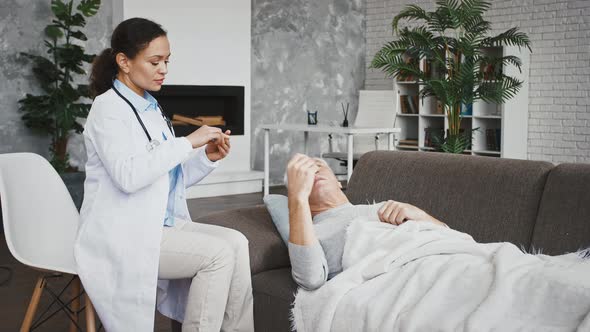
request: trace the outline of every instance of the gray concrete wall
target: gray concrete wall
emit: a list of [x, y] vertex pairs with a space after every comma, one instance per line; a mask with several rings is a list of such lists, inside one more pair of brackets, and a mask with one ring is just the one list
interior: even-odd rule
[[[264, 123], [306, 123], [306, 109], [317, 110], [319, 125], [342, 121], [341, 102], [349, 102], [353, 120], [358, 102], [358, 90], [363, 88], [365, 72], [365, 51], [364, 28], [365, 12], [363, 0], [324, 0], [320, 1], [294, 0], [253, 0], [252, 7], [252, 150], [253, 168], [263, 170], [263, 132], [256, 127]], [[271, 184], [282, 183], [286, 163], [294, 152], [303, 152], [303, 134], [290, 132], [271, 132]], [[311, 154], [317, 155], [328, 150], [327, 135], [310, 134]], [[339, 147], [344, 148], [344, 142], [341, 138]]]
[[[50, 23], [53, 16], [50, 7], [50, 1], [8, 0], [1, 0], [0, 5], [0, 153], [15, 152], [34, 152], [45, 156], [49, 154], [49, 138], [45, 136], [36, 134], [24, 126], [18, 107], [17, 101], [24, 97], [26, 93], [39, 94], [41, 91], [31, 71], [31, 65], [18, 56], [20, 52], [27, 52], [40, 55], [45, 55], [45, 48], [43, 42], [45, 26]], [[112, 0], [103, 0], [98, 14], [88, 19], [84, 31], [88, 37], [86, 45], [87, 53], [98, 53], [110, 43], [110, 35], [112, 31]], [[83, 141], [78, 137], [74, 137], [70, 145], [70, 152], [74, 160], [79, 160], [79, 156], [83, 150]], [[80, 82], [86, 81], [88, 77], [79, 77]]]
[[[590, 0], [501, 0], [492, 2], [492, 7], [485, 16], [492, 23], [493, 33], [499, 33], [515, 26], [527, 33], [531, 40], [533, 52], [530, 59], [529, 96], [529, 112], [528, 129], [528, 159], [556, 162], [590, 162]], [[391, 21], [405, 5], [416, 4], [428, 10], [433, 10], [435, 0], [367, 0], [367, 25], [366, 34], [367, 46], [366, 63], [368, 67], [376, 51], [386, 42], [392, 40]], [[380, 70], [366, 70], [366, 89], [391, 89], [391, 80], [387, 79]]]

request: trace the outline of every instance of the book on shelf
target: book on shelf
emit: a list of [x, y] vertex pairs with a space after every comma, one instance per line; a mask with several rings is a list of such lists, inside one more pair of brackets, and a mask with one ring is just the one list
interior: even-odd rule
[[444, 132], [444, 128], [428, 127], [424, 129], [424, 146], [427, 147], [435, 147], [435, 141], [434, 137], [437, 137], [442, 140], [443, 138]]
[[486, 129], [486, 148], [491, 151], [500, 151], [501, 141], [501, 129], [497, 128], [490, 128]]
[[399, 96], [400, 100], [400, 104], [401, 112], [403, 114], [418, 114], [419, 112], [419, 100], [417, 95], [401, 95]]
[[[397, 81], [411, 82], [416, 80], [415, 76], [412, 73], [405, 70], [400, 70], [396, 78]], [[419, 59], [414, 57], [407, 54], [405, 54], [404, 57], [404, 61], [406, 65], [418, 67], [419, 63]]]
[[418, 146], [418, 140], [416, 139], [411, 139], [407, 138], [409, 139], [403, 139], [399, 140], [399, 145], [404, 146]]
[[410, 108], [408, 95], [401, 95], [399, 96], [400, 100], [400, 105], [401, 113], [404, 114], [411, 114], [411, 110]]
[[416, 95], [412, 95], [414, 96], [408, 96], [410, 107], [412, 110], [412, 114], [419, 114], [419, 97]]
[[407, 100], [409, 108], [411, 114], [417, 114], [417, 108], [414, 104], [413, 100], [413, 96], [407, 96]]

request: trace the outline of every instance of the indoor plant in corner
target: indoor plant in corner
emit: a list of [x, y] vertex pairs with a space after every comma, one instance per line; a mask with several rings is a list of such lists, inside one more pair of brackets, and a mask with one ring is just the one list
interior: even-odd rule
[[96, 15], [100, 6], [100, 0], [81, 0], [74, 10], [74, 0], [65, 3], [61, 0], [51, 0], [51, 9], [55, 17], [50, 24], [46, 26], [44, 43], [47, 49], [47, 57], [26, 53], [20, 53], [26, 58], [31, 60], [33, 65], [33, 73], [39, 83], [43, 93], [39, 95], [26, 94], [24, 98], [19, 101], [19, 110], [24, 113], [22, 119], [27, 127], [51, 137], [50, 154], [50, 162], [62, 177], [68, 188], [77, 206], [80, 206], [83, 194], [84, 173], [63, 173], [77, 170], [69, 166], [68, 155], [66, 150], [69, 137], [74, 132], [80, 133], [83, 129], [76, 119], [86, 117], [90, 108], [89, 104], [84, 103], [81, 99], [89, 97], [87, 86], [76, 84], [74, 80], [77, 75], [87, 75], [82, 64], [92, 62], [94, 55], [86, 54], [83, 47], [75, 42], [88, 40], [86, 36], [80, 29], [86, 25], [86, 18]]
[[[417, 80], [420, 87], [420, 98], [434, 96], [443, 105], [449, 128], [445, 137], [438, 137], [438, 147], [445, 152], [460, 153], [471, 145], [472, 130], [461, 131], [461, 106], [470, 105], [476, 100], [500, 104], [516, 95], [524, 82], [496, 70], [491, 74], [489, 69], [512, 65], [521, 70], [521, 60], [515, 55], [495, 56], [485, 54], [484, 49], [500, 46], [514, 46], [530, 48], [530, 41], [527, 35], [516, 28], [512, 28], [495, 36], [488, 36], [492, 25], [482, 17], [491, 6], [489, 2], [478, 0], [438, 0], [434, 11], [428, 12], [416, 5], [408, 5], [392, 21], [393, 31], [397, 33], [398, 39], [387, 43], [376, 53], [370, 67], [382, 69], [389, 77], [403, 78], [410, 76]], [[424, 23], [412, 28], [406, 27], [399, 29], [400, 20], [416, 20]], [[441, 75], [431, 75], [438, 71]], [[429, 64], [420, 66], [421, 62]]]
[[20, 53], [26, 58], [31, 60], [33, 65], [33, 73], [43, 92], [39, 95], [26, 94], [24, 98], [19, 101], [19, 110], [24, 113], [22, 118], [26, 126], [38, 132], [51, 136], [50, 155], [50, 162], [60, 174], [71, 169], [66, 149], [68, 140], [73, 130], [79, 133], [84, 129], [76, 120], [87, 116], [90, 106], [80, 100], [85, 97], [89, 97], [87, 86], [74, 84], [75, 75], [87, 75], [82, 64], [92, 62], [94, 55], [86, 54], [83, 47], [75, 42], [88, 40], [86, 36], [80, 29], [84, 27], [86, 23], [85, 17], [94, 16], [98, 11], [100, 4], [100, 0], [82, 0], [74, 10], [73, 0], [68, 3], [58, 0], [51, 0], [51, 9], [55, 17], [50, 24], [46, 26], [44, 43], [47, 49], [47, 57], [28, 53]]

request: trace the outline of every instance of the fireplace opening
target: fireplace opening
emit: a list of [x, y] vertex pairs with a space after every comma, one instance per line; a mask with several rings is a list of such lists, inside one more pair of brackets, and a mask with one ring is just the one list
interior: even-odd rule
[[207, 86], [185, 85], [164, 85], [160, 91], [152, 93], [162, 107], [165, 113], [172, 121], [174, 130], [177, 137], [186, 136], [203, 125], [208, 125], [221, 128], [223, 130], [231, 129], [232, 135], [244, 135], [244, 86]]

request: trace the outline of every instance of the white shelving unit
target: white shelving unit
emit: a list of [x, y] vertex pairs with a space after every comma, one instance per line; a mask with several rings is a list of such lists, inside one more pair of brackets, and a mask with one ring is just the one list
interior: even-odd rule
[[[474, 134], [471, 149], [463, 152], [467, 154], [519, 159], [527, 159], [528, 105], [528, 83], [530, 54], [528, 49], [520, 49], [516, 47], [497, 47], [484, 50], [496, 56], [515, 55], [522, 60], [522, 72], [513, 66], [503, 67], [504, 73], [523, 81], [523, 85], [518, 94], [504, 104], [499, 105], [486, 103], [480, 100], [476, 101], [472, 107], [472, 115], [466, 115], [462, 116], [461, 128], [479, 128]], [[395, 126], [401, 128], [400, 141], [418, 139], [418, 146], [410, 146], [399, 143], [395, 146], [399, 150], [422, 151], [431, 151], [435, 149], [425, 145], [425, 128], [438, 128], [445, 131], [449, 128], [446, 116], [437, 112], [436, 97], [429, 97], [419, 101], [417, 114], [408, 114], [402, 113], [401, 96], [418, 96], [420, 85], [414, 81], [398, 81], [394, 78], [393, 87], [397, 95], [395, 107], [396, 117]], [[486, 134], [490, 129], [499, 136], [499, 149], [495, 150], [489, 149]]]

